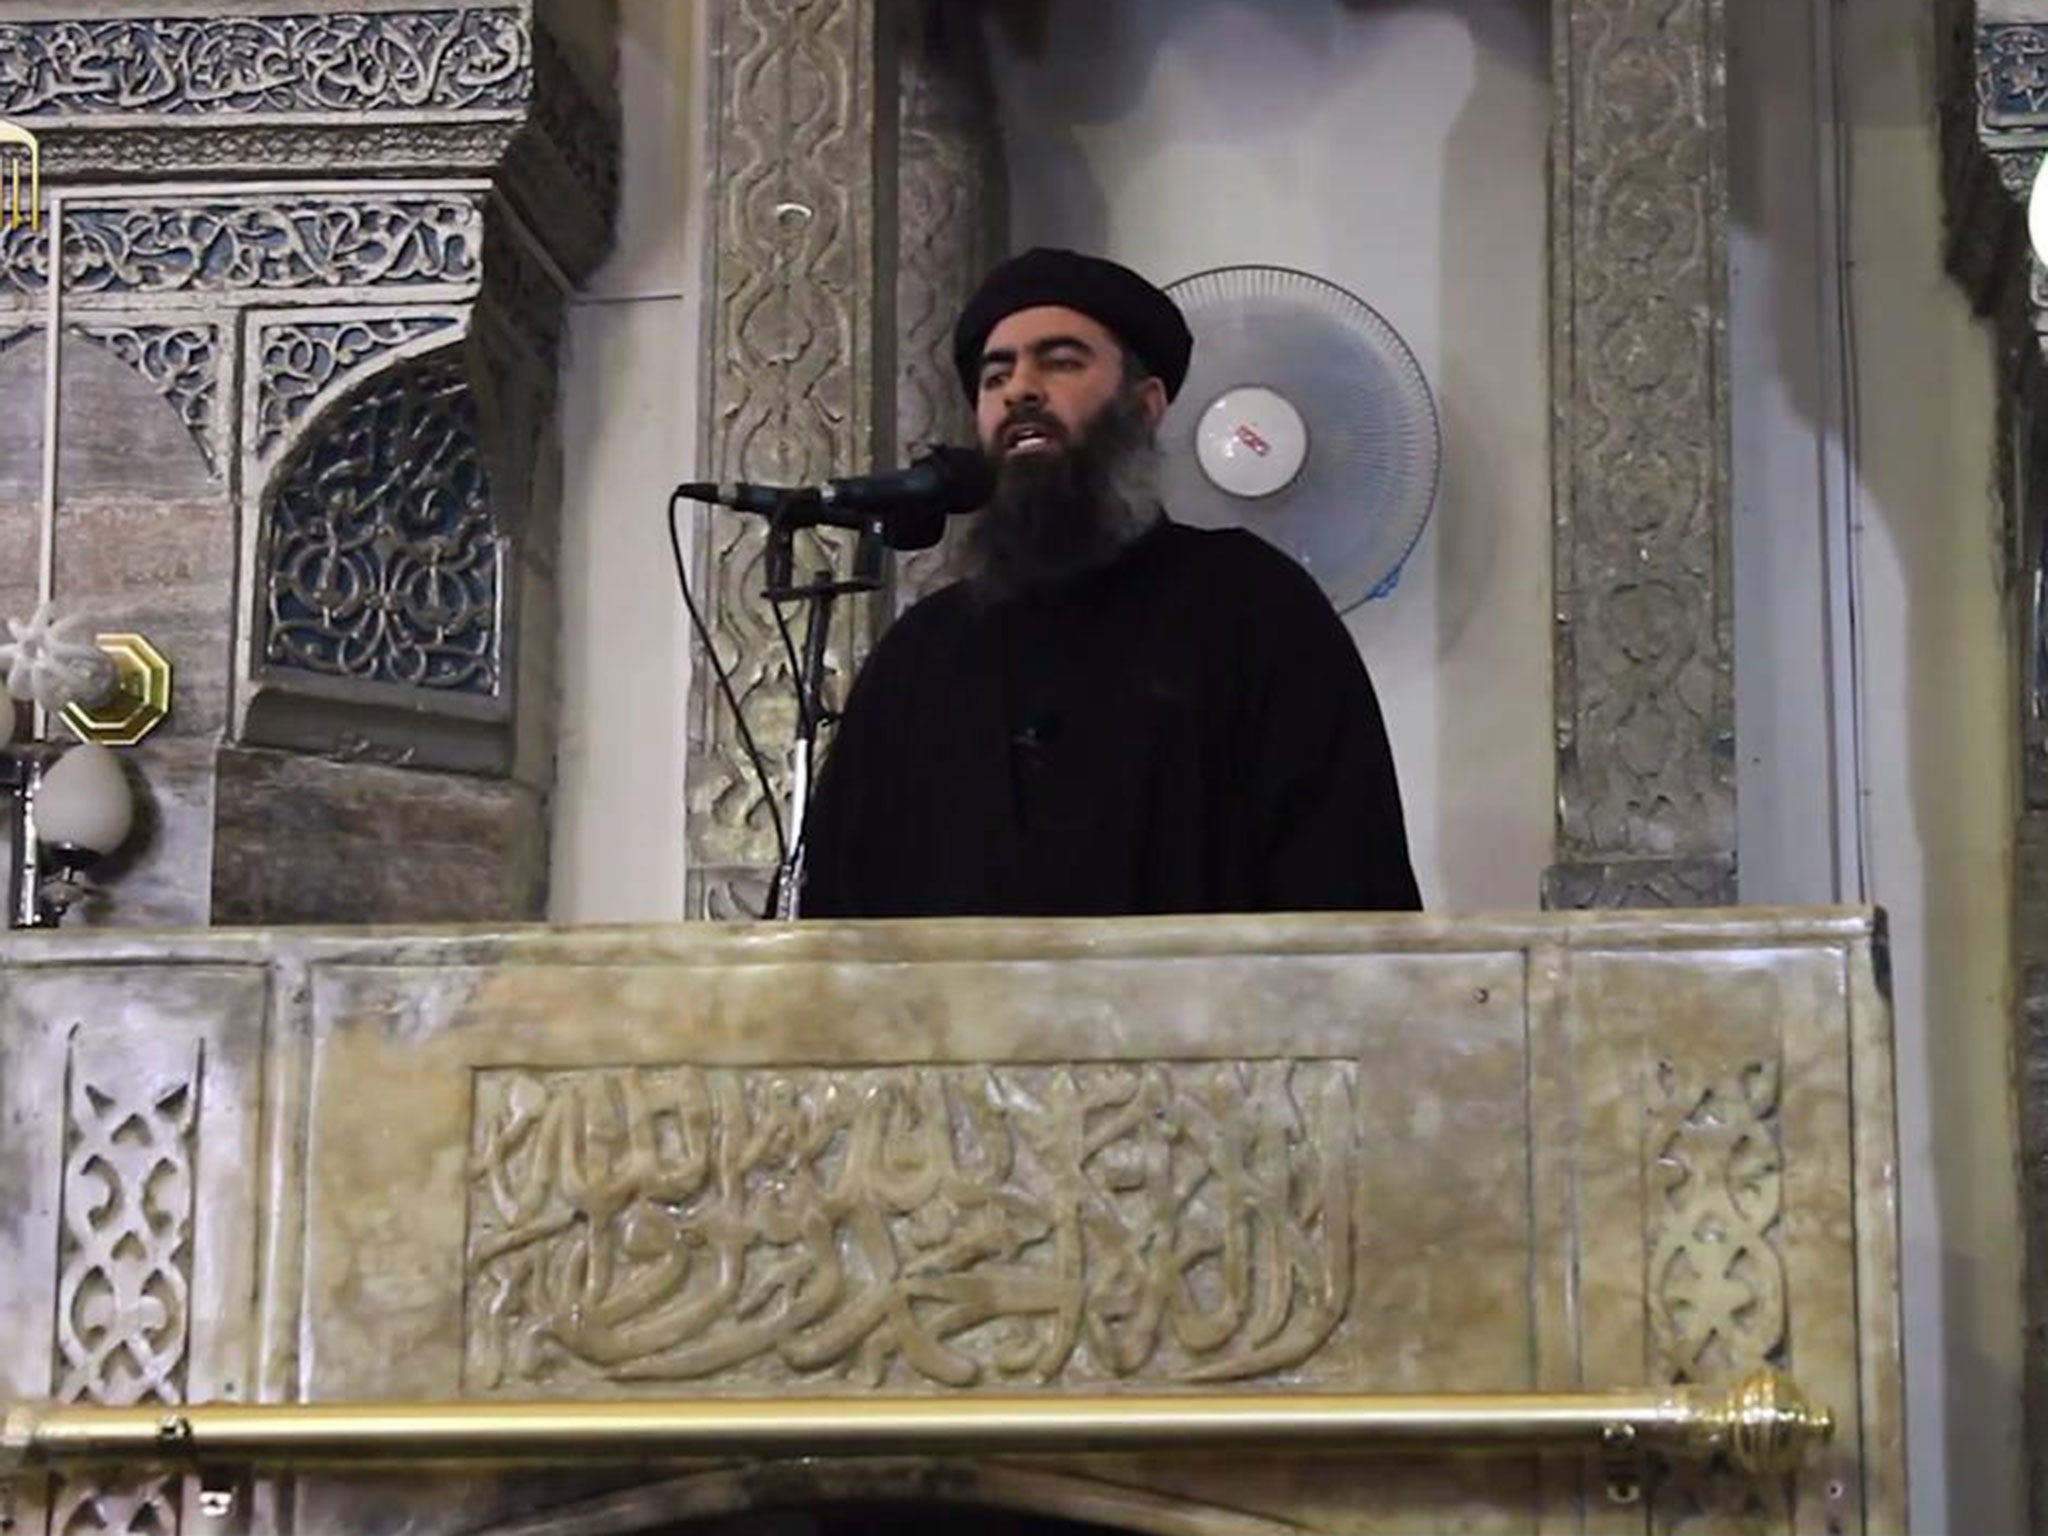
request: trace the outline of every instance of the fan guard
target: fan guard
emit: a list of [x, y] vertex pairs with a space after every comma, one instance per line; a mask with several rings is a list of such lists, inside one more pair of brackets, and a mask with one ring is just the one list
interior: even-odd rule
[[1191, 370], [1162, 426], [1164, 500], [1176, 520], [1200, 527], [1244, 527], [1267, 539], [1311, 571], [1340, 612], [1391, 592], [1432, 511], [1440, 474], [1440, 433], [1432, 393], [1409, 348], [1378, 312], [1348, 290], [1305, 272], [1275, 266], [1232, 266], [1195, 274], [1169, 287], [1195, 337]]

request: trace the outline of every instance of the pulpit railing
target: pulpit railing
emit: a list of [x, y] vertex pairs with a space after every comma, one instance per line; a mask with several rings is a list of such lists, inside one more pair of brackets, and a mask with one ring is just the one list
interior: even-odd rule
[[1741, 1477], [1763, 1481], [1793, 1472], [1833, 1435], [1833, 1417], [1781, 1374], [1766, 1369], [1727, 1386], [1684, 1386], [1628, 1391], [1423, 1394], [1237, 1393], [1011, 1397], [518, 1401], [262, 1404], [219, 1403], [140, 1407], [16, 1403], [0, 1412], [0, 1479], [85, 1470], [171, 1470], [199, 1474], [205, 1489], [226, 1490], [237, 1474], [356, 1467], [488, 1467], [896, 1454], [1193, 1453], [1282, 1448], [1299, 1453], [1584, 1454], [1605, 1460], [1610, 1494], [1631, 1498], [1651, 1460], [1722, 1464]]

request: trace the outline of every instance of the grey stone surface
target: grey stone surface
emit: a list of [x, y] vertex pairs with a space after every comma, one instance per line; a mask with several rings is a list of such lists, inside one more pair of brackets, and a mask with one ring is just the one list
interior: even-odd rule
[[1735, 876], [1732, 856], [1700, 859], [1638, 859], [1552, 865], [1545, 875], [1544, 905], [1552, 909], [1640, 909], [1730, 905]]
[[[39, 506], [43, 487], [43, 441], [46, 359], [45, 342], [41, 329], [27, 316], [0, 316], [0, 505], [33, 509]], [[9, 567], [0, 563], [0, 582], [9, 578]]]
[[228, 747], [219, 751], [211, 903], [216, 925], [431, 923], [529, 919], [540, 915], [545, 898], [545, 811], [535, 791], [509, 781]]
[[67, 928], [185, 928], [206, 926], [212, 917], [210, 895], [214, 832], [216, 738], [170, 735], [160, 732], [143, 745], [118, 753], [133, 796], [135, 823], [128, 841], [87, 877], [95, 893], [66, 917]]
[[225, 493], [226, 421], [232, 342], [218, 315], [155, 317], [132, 313], [99, 314], [63, 326], [58, 399], [58, 485], [63, 495], [124, 494], [175, 497]]
[[33, 609], [36, 600], [40, 518], [39, 508], [32, 503], [0, 497], [0, 616], [23, 616]]
[[1546, 883], [1548, 900], [1601, 906], [1636, 900], [1730, 903], [1736, 896], [1726, 283], [1728, 198], [1722, 0], [1558, 0], [1553, 9], [1555, 121], [1552, 170], [1554, 571], [1559, 865]]
[[232, 665], [235, 553], [232, 509], [223, 493], [205, 501], [137, 492], [120, 498], [60, 499], [56, 524], [56, 588], [65, 611], [87, 614], [99, 630], [143, 633], [174, 664], [173, 710], [158, 734], [218, 741], [226, 723]]
[[[180, 500], [208, 498], [222, 502], [224, 523], [227, 486], [172, 403], [151, 380], [111, 349], [67, 326], [57, 376], [57, 495], [64, 500], [118, 496]], [[217, 340], [217, 327], [185, 328]], [[95, 327], [96, 337], [132, 329]]]

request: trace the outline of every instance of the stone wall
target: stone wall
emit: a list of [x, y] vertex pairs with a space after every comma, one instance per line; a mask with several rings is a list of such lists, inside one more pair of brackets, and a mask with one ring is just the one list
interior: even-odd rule
[[0, 115], [39, 136], [47, 196], [41, 228], [16, 228], [0, 245], [0, 612], [25, 613], [40, 597], [151, 636], [175, 664], [178, 686], [170, 724], [131, 756], [143, 825], [79, 920], [134, 925], [537, 916], [545, 884], [543, 803], [552, 773], [556, 504], [553, 390], [563, 301], [608, 243], [616, 174], [607, 5], [252, 4], [162, 15], [146, 4], [11, 6], [0, 31]]

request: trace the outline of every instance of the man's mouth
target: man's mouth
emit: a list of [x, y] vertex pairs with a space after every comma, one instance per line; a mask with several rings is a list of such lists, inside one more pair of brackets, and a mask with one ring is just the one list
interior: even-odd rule
[[1012, 424], [1003, 431], [1000, 441], [1005, 456], [1056, 451], [1061, 445], [1056, 429], [1042, 423], [1027, 421]]

